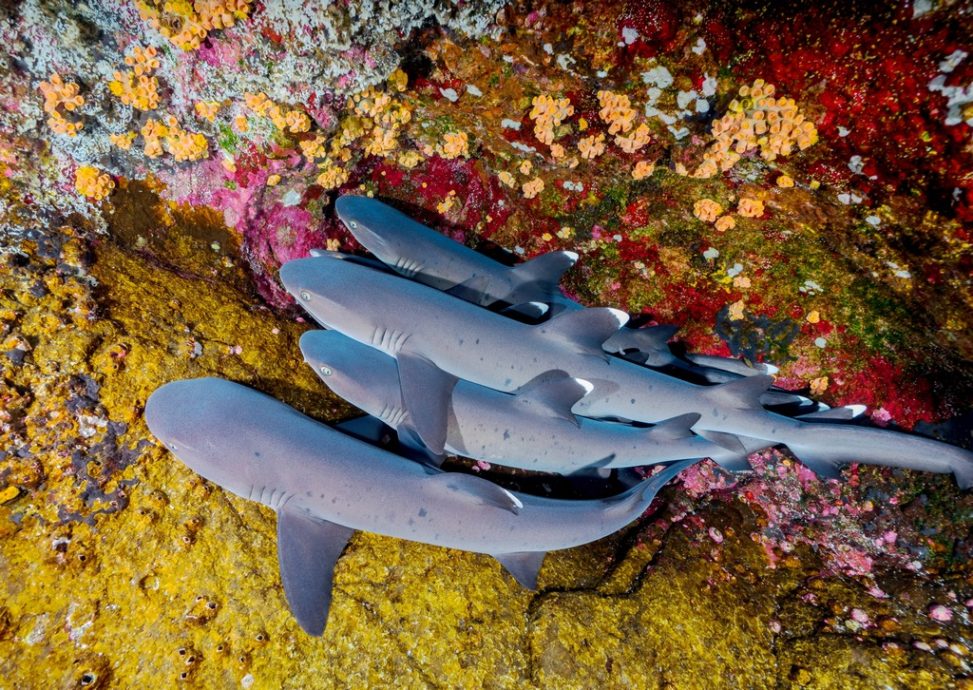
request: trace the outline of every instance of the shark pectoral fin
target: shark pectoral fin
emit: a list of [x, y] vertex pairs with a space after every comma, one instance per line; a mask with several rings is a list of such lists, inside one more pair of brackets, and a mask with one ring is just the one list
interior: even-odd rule
[[391, 439], [391, 429], [381, 420], [373, 416], [366, 414], [334, 425], [335, 428], [347, 434], [362, 440], [374, 443], [384, 443]]
[[515, 393], [515, 402], [534, 411], [571, 422], [575, 426], [581, 425], [570, 409], [595, 387], [589, 382], [571, 377], [567, 372], [560, 370], [550, 370], [535, 377], [519, 388]]
[[701, 430], [699, 433], [703, 438], [723, 448], [736, 453], [742, 453], [744, 456], [748, 453], [746, 447], [736, 435], [730, 433], [705, 430]]
[[437, 469], [441, 467], [445, 459], [445, 453], [441, 454], [434, 453], [424, 445], [412, 426], [407, 424], [399, 427], [397, 431], [397, 436], [400, 446], [399, 451], [401, 455], [421, 464]]
[[693, 436], [692, 426], [700, 420], [701, 415], [697, 413], [689, 413], [680, 415], [661, 421], [653, 426], [648, 433], [653, 439], [666, 440], [676, 440]]
[[520, 585], [531, 590], [536, 590], [539, 571], [547, 552], [518, 552], [502, 554], [492, 554], [495, 559], [513, 576]]
[[715, 402], [741, 409], [755, 409], [761, 407], [761, 397], [773, 382], [773, 377], [769, 375], [756, 375], [743, 378], [706, 389], [703, 394]]
[[864, 405], [850, 405], [846, 406], [822, 410], [798, 416], [795, 418], [805, 421], [849, 421], [855, 419], [863, 414], [866, 408]]
[[575, 311], [566, 311], [535, 327], [542, 333], [557, 340], [581, 352], [604, 354], [602, 344], [618, 331], [628, 320], [628, 314], [614, 308], [591, 308]]
[[408, 412], [414, 428], [424, 445], [433, 453], [439, 455], [443, 454], [447, 432], [447, 421], [452, 392], [458, 378], [443, 371], [425, 357], [403, 350], [397, 354], [398, 369], [402, 400]]
[[668, 342], [678, 330], [678, 326], [664, 325], [658, 325], [638, 329], [624, 328], [620, 329], [603, 343], [603, 347], [607, 352], [618, 353], [627, 350], [636, 350], [647, 354], [656, 353], [670, 354]]
[[321, 635], [326, 625], [331, 598], [333, 573], [336, 562], [354, 531], [350, 528], [325, 521], [315, 519], [298, 510], [288, 509], [285, 505], [278, 513], [278, 547], [279, 567], [286, 598], [292, 612], [299, 624], [308, 634], [316, 636]]
[[[518, 516], [523, 505], [517, 497], [505, 489], [485, 479], [471, 475], [454, 472], [446, 472], [429, 477], [425, 481], [429, 487], [454, 494], [465, 494], [472, 503], [478, 505], [487, 505], [506, 510]], [[455, 495], [451, 495], [451, 499], [455, 499]]]
[[578, 254], [570, 251], [558, 251], [545, 254], [510, 268], [511, 275], [515, 277], [515, 283], [522, 285], [536, 283], [556, 290], [563, 274], [575, 264], [578, 258]]

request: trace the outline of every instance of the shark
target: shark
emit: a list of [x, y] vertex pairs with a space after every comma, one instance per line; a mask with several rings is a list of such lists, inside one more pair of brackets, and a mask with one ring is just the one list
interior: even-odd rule
[[[453, 382], [448, 403], [445, 452], [509, 467], [564, 474], [642, 466], [694, 458], [712, 458], [731, 469], [746, 467], [744, 448], [732, 435], [727, 438], [730, 450], [692, 433], [691, 426], [700, 419], [696, 413], [665, 420], [649, 428], [578, 417], [570, 409], [593, 388], [590, 384], [557, 369], [539, 374], [512, 393], [503, 393], [458, 378]], [[314, 330], [303, 333], [299, 344], [305, 360], [332, 391], [356, 407], [388, 424], [413, 449], [425, 450], [416, 437], [408, 410], [403, 405], [396, 359], [378, 350], [364, 345], [336, 331]]]
[[446, 237], [386, 204], [364, 196], [344, 195], [335, 200], [335, 211], [357, 241], [382, 262], [404, 276], [482, 306], [500, 302], [510, 305], [537, 303], [567, 303], [559, 289], [560, 277], [577, 262], [578, 254], [570, 251], [551, 252], [514, 266], [507, 266]]
[[[584, 305], [563, 295], [559, 287], [560, 278], [578, 259], [578, 253], [567, 251], [547, 253], [512, 268], [450, 239], [377, 199], [355, 195], [342, 195], [335, 202], [335, 212], [359, 243], [372, 253], [382, 264], [404, 276], [481, 306], [498, 305], [505, 313], [536, 320], [566, 311], [583, 310]], [[668, 343], [677, 329], [668, 326], [639, 329], [621, 329], [605, 342], [605, 351], [622, 354], [629, 349], [633, 360], [654, 367], [669, 366], [689, 376], [701, 378], [710, 383], [723, 383], [742, 376], [776, 373], [776, 368], [771, 365], [757, 364], [751, 366], [737, 359], [708, 356], [680, 359], [669, 350]], [[764, 395], [766, 404], [779, 405], [807, 402], [775, 390]], [[329, 256], [330, 252], [312, 250], [312, 256]], [[350, 255], [341, 255], [337, 258], [357, 260]]]
[[327, 622], [335, 564], [353, 533], [361, 530], [417, 542], [492, 555], [526, 588], [537, 588], [537, 575], [546, 552], [578, 546], [605, 537], [641, 517], [661, 487], [696, 461], [675, 462], [622, 494], [607, 499], [566, 501], [515, 493], [477, 476], [433, 469], [348, 436], [302, 414], [278, 400], [243, 385], [214, 377], [168, 382], [148, 398], [144, 417], [152, 433], [182, 462], [209, 481], [238, 496], [261, 503], [276, 512], [280, 576], [288, 604], [299, 625], [310, 635], [322, 635]]
[[596, 308], [564, 312], [538, 325], [524, 324], [480, 308], [422, 284], [344, 261], [312, 258], [286, 262], [279, 271], [284, 286], [318, 323], [396, 357], [403, 400], [421, 441], [435, 453], [444, 452], [450, 395], [454, 379], [459, 378], [510, 394], [545, 371], [560, 369], [593, 385], [592, 391], [575, 404], [571, 411], [580, 416], [655, 423], [690, 413], [701, 415], [692, 428], [703, 437], [727, 434], [736, 436], [748, 453], [783, 444], [819, 476], [840, 477], [840, 467], [850, 461], [953, 474], [961, 488], [973, 486], [973, 453], [920, 436], [836, 423], [802, 421], [764, 410], [759, 399], [774, 381], [771, 375], [748, 376], [716, 386], [700, 386], [606, 354], [601, 345], [627, 321], [628, 315], [614, 308]]

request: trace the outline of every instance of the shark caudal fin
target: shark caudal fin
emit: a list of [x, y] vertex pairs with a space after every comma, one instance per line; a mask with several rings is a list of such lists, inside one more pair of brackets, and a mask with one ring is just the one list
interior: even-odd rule
[[577, 311], [566, 311], [535, 327], [546, 336], [581, 353], [607, 356], [602, 348], [602, 344], [618, 331], [628, 320], [628, 314], [620, 310], [611, 308], [590, 308]]

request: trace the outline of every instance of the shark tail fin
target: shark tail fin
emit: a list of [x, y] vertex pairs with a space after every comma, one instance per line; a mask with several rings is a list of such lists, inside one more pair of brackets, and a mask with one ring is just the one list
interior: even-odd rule
[[973, 462], [963, 462], [965, 463], [951, 465], [952, 472], [955, 480], [960, 489], [967, 490], [973, 487]]
[[558, 251], [544, 254], [510, 268], [512, 275], [516, 277], [517, 281], [522, 284], [537, 283], [555, 288], [559, 283], [562, 275], [574, 265], [578, 259], [578, 254], [570, 251]]

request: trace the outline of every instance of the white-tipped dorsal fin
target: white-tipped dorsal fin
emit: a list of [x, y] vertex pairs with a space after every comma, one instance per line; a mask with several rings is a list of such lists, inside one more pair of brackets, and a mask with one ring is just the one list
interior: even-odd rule
[[612, 308], [590, 308], [581, 310], [564, 312], [535, 327], [542, 333], [579, 351], [591, 354], [603, 352], [602, 345], [628, 321], [628, 314], [620, 310]]
[[279, 567], [286, 598], [293, 614], [302, 628], [310, 635], [321, 635], [326, 625], [331, 598], [333, 573], [336, 562], [354, 531], [347, 527], [314, 518], [299, 510], [290, 509], [285, 505], [278, 513], [278, 523], [277, 527]]
[[515, 276], [520, 284], [539, 283], [551, 286], [557, 286], [563, 274], [575, 264], [578, 259], [578, 254], [570, 251], [558, 251], [541, 255], [511, 268], [511, 274]]
[[424, 480], [429, 488], [438, 491], [448, 492], [451, 500], [467, 500], [473, 505], [489, 505], [518, 515], [523, 506], [522, 502], [511, 492], [485, 479], [471, 475], [455, 472], [445, 472], [432, 476]]
[[435, 455], [443, 455], [446, 438], [448, 411], [452, 394], [457, 378], [438, 368], [435, 364], [419, 354], [403, 350], [396, 355], [402, 399], [411, 420], [412, 426], [425, 446]]
[[567, 372], [560, 370], [552, 370], [538, 375], [519, 388], [515, 393], [515, 402], [531, 412], [569, 421], [576, 426], [580, 426], [571, 408], [595, 387], [585, 380], [571, 377]]
[[760, 396], [772, 385], [774, 378], [769, 375], [761, 374], [743, 378], [706, 389], [704, 394], [711, 400], [718, 403], [740, 409], [756, 409], [761, 408]]
[[492, 554], [495, 559], [524, 587], [531, 590], [536, 590], [538, 574], [547, 552], [540, 552], [522, 552], [498, 554]]
[[654, 425], [648, 432], [652, 438], [662, 440], [675, 440], [693, 436], [692, 426], [698, 422], [701, 417], [699, 413], [686, 413], [662, 421]]

